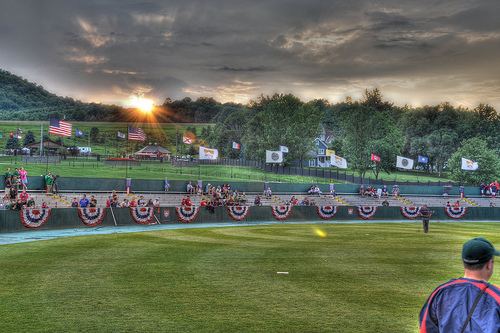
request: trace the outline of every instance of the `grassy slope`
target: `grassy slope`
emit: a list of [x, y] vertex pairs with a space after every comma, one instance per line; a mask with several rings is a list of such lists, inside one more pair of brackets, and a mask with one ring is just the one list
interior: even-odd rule
[[[190, 332], [416, 332], [418, 325], [418, 314], [429, 294], [437, 285], [461, 274], [460, 253], [463, 242], [477, 235], [485, 236], [495, 244], [499, 244], [495, 223], [432, 223], [430, 234], [422, 234], [420, 223], [390, 224], [342, 224], [252, 226], [155, 231], [143, 233], [90, 236], [0, 246], [0, 314], [4, 331], [44, 332], [93, 331], [110, 332], [155, 331]], [[328, 235], [320, 238], [314, 229], [320, 229]], [[498, 277], [490, 281], [498, 284]], [[276, 274], [283, 271], [290, 274]]]

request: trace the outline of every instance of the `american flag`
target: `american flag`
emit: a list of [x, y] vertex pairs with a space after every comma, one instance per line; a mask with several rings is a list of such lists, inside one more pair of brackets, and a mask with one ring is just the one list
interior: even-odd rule
[[145, 132], [141, 129], [143, 128], [129, 126], [128, 129], [128, 140], [139, 141], [146, 141], [147, 138]]
[[50, 121], [49, 133], [52, 134], [60, 135], [64, 136], [71, 137], [72, 131], [72, 124], [68, 122], [60, 120], [56, 118], [51, 118]]

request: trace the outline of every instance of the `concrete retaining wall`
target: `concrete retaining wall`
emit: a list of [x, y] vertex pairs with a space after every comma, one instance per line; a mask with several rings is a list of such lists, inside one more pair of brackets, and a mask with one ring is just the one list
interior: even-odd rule
[[[336, 214], [330, 221], [359, 222], [402, 220], [417, 222], [421, 219], [410, 220], [402, 215], [400, 207], [378, 207], [377, 211], [371, 219], [363, 219], [358, 215], [356, 207], [339, 206]], [[488, 207], [469, 207], [465, 215], [460, 219], [454, 219], [448, 216], [444, 207], [429, 207], [435, 212], [431, 220], [466, 221], [500, 221], [500, 208]], [[80, 218], [77, 209], [69, 208], [56, 208], [51, 210], [48, 221], [37, 229], [50, 229], [83, 228], [87, 227]], [[21, 222], [20, 211], [11, 211], [1, 210], [0, 215], [0, 232], [13, 232], [33, 229], [25, 227]], [[193, 223], [215, 223], [234, 222], [226, 207], [216, 207], [214, 213], [210, 213], [207, 209], [202, 207]], [[317, 212], [317, 208], [312, 206], [295, 206], [285, 221], [310, 222], [318, 222], [329, 221], [321, 219]], [[251, 207], [247, 217], [241, 222], [264, 221], [279, 221], [273, 216], [271, 207], [267, 206]], [[132, 217], [130, 208], [114, 208], [113, 212], [118, 226], [137, 224]], [[171, 223], [181, 223], [178, 218], [174, 207], [161, 207], [156, 215], [162, 224]], [[111, 209], [106, 208], [104, 218], [100, 225], [107, 226], [115, 226]], [[164, 218], [164, 214], [168, 211], [170, 219]], [[155, 222], [155, 218], [150, 222]]]

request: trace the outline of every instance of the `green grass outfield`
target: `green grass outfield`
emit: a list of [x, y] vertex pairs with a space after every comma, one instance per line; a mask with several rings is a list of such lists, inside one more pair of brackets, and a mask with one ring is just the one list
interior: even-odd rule
[[[418, 332], [418, 314], [431, 291], [439, 284], [463, 275], [460, 256], [462, 243], [473, 237], [482, 235], [500, 247], [499, 223], [431, 223], [429, 234], [423, 234], [421, 223], [356, 223], [286, 224], [168, 230], [121, 234], [84, 236], [0, 246], [0, 331], [5, 332], [396, 332]], [[490, 282], [499, 284], [500, 274], [497, 270]]]

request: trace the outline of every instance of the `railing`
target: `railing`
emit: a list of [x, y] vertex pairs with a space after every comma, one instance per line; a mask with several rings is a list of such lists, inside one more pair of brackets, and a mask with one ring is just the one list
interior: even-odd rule
[[363, 178], [358, 176], [350, 175], [345, 172], [339, 172], [338, 168], [330, 170], [327, 170], [314, 167], [298, 168], [300, 167], [286, 167], [277, 165], [267, 164], [260, 161], [237, 159], [220, 159], [218, 160], [199, 160], [200, 164], [205, 165], [215, 165], [256, 167], [267, 172], [282, 175], [294, 175], [315, 178], [320, 178], [343, 181], [346, 183], [373, 185], [406, 185], [429, 186], [445, 186], [449, 185], [454, 186], [459, 186], [460, 183], [436, 181], [438, 182], [424, 181], [418, 181], [414, 182], [393, 180], [384, 180], [368, 178]]

